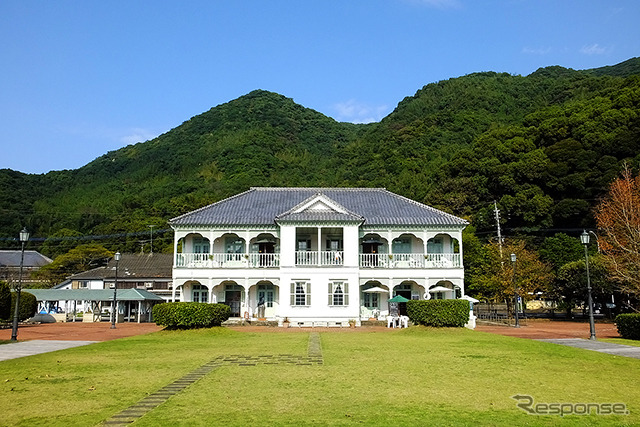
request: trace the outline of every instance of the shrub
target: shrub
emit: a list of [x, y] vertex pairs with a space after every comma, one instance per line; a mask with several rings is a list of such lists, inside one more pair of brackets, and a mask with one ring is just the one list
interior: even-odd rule
[[[38, 305], [36, 297], [32, 294], [22, 291], [20, 295], [20, 301], [18, 315], [18, 320], [21, 321], [27, 320], [35, 315]], [[11, 292], [11, 302], [10, 315], [9, 320], [13, 319], [15, 311], [15, 306], [16, 292]]]
[[620, 314], [616, 316], [615, 320], [617, 327], [618, 332], [623, 338], [627, 339], [640, 340], [640, 313], [629, 313], [627, 314]]
[[155, 324], [172, 328], [197, 328], [204, 327], [219, 326], [230, 317], [230, 307], [224, 304], [217, 303], [215, 304], [191, 302], [168, 302], [154, 305], [152, 312]]
[[11, 315], [11, 294], [9, 286], [7, 282], [0, 281], [0, 320], [8, 320]]
[[426, 326], [443, 327], [462, 327], [468, 322], [470, 309], [468, 300], [411, 300], [407, 302], [407, 313], [412, 322]]

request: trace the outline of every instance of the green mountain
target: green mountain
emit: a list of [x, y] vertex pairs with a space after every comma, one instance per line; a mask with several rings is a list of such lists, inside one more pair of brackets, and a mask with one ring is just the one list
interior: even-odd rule
[[[531, 230], [546, 228], [589, 226], [591, 209], [625, 160], [637, 166], [640, 138], [638, 107], [640, 100], [640, 59], [634, 58], [614, 66], [578, 71], [555, 66], [544, 68], [524, 77], [490, 72], [477, 73], [427, 85], [399, 103], [394, 111], [378, 123], [363, 125], [340, 123], [279, 94], [258, 90], [194, 117], [157, 138], [105, 154], [80, 169], [32, 175], [0, 169], [0, 236], [12, 236], [25, 224], [37, 237], [59, 236], [58, 242], [76, 234], [110, 236], [120, 250], [139, 251], [151, 224], [161, 231], [169, 218], [255, 186], [380, 186], [471, 219], [480, 230], [492, 228], [489, 207], [497, 199], [507, 227]], [[160, 233], [154, 240], [154, 248], [170, 249], [171, 235]], [[55, 256], [55, 245], [46, 248]]]

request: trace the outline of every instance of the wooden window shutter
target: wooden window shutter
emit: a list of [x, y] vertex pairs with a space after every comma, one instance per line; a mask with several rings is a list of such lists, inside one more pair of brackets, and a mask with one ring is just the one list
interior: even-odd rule
[[343, 282], [342, 285], [344, 296], [344, 305], [349, 305], [349, 297], [348, 284], [347, 282]]
[[306, 284], [306, 296], [305, 294], [306, 300], [306, 305], [309, 306], [311, 305], [311, 285], [308, 281]]
[[291, 286], [290, 301], [290, 305], [293, 306], [295, 305], [295, 299], [296, 283], [292, 281]]

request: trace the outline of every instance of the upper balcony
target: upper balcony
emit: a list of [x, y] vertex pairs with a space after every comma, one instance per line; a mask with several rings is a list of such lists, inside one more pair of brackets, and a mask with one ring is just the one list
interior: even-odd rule
[[280, 266], [280, 259], [279, 254], [273, 253], [253, 253], [247, 254], [225, 253], [176, 253], [175, 264], [175, 268], [203, 268], [207, 269], [226, 268], [276, 268]]
[[[175, 260], [175, 268], [182, 268], [213, 269], [226, 268], [280, 268], [280, 253], [258, 253], [240, 254], [218, 253], [209, 254], [203, 253], [177, 253]], [[435, 269], [462, 268], [462, 260], [459, 253], [439, 253], [425, 254], [421, 253], [401, 254], [378, 254], [360, 253], [359, 258], [359, 267], [364, 268], [389, 269]], [[344, 251], [296, 251], [296, 266], [303, 267], [326, 266], [343, 266]]]
[[433, 269], [456, 268], [462, 267], [462, 260], [459, 253], [438, 253], [424, 254], [420, 253], [398, 254], [380, 254], [360, 253], [360, 268], [407, 269]]

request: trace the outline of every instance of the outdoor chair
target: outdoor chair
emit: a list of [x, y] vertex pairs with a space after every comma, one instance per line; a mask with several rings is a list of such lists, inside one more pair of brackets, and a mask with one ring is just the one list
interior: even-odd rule
[[400, 329], [401, 328], [408, 328], [409, 317], [407, 316], [400, 316], [398, 321]]
[[390, 328], [395, 328], [397, 323], [398, 318], [394, 316], [387, 316], [387, 327]]

